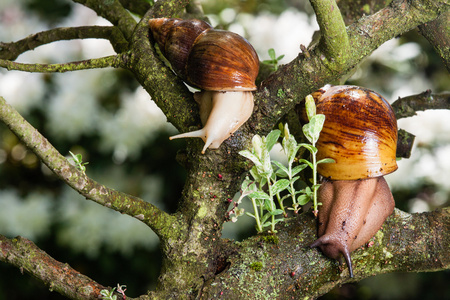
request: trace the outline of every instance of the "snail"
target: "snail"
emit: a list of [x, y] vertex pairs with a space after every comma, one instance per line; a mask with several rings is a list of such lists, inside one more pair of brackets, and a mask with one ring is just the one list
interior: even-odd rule
[[[396, 170], [397, 123], [392, 109], [388, 102], [380, 95], [370, 90], [354, 86], [332, 86], [328, 85], [312, 94], [317, 106], [317, 113], [325, 114], [325, 123], [317, 144], [317, 159], [330, 158], [334, 159], [336, 163], [318, 164], [318, 173], [323, 176], [324, 180], [318, 191], [318, 201], [322, 203], [318, 213], [318, 239], [312, 243], [310, 247], [319, 247], [326, 256], [335, 259], [339, 259], [343, 256], [348, 266], [350, 277], [354, 277], [350, 253], [368, 242], [381, 227], [387, 217], [393, 212], [395, 203], [391, 192], [383, 176]], [[301, 120], [305, 118], [304, 113], [300, 111], [299, 115]]]
[[201, 89], [202, 91], [194, 94], [195, 101], [199, 104], [200, 118], [204, 127], [196, 131], [184, 133], [170, 137], [170, 139], [194, 137], [201, 137], [205, 143], [201, 153], [205, 153], [207, 148], [216, 149], [243, 124], [248, 120], [253, 110], [253, 96], [252, 91], [256, 90], [255, 80], [259, 70], [259, 60], [255, 50], [247, 40], [237, 34], [227, 31], [214, 29], [210, 24], [200, 20], [184, 20], [173, 18], [159, 18], [148, 21], [154, 39], [163, 54], [171, 64], [173, 70], [181, 79], [191, 86]]

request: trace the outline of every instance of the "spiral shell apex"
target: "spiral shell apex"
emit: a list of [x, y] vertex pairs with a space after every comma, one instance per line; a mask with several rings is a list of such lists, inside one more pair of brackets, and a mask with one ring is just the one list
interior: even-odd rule
[[237, 34], [227, 31], [213, 29], [208, 23], [200, 20], [185, 20], [164, 18], [150, 20], [149, 24], [155, 40], [164, 55], [170, 62], [175, 72], [185, 81], [192, 86], [208, 91], [251, 91], [256, 90], [255, 80], [259, 70], [259, 60], [255, 50], [247, 40]]

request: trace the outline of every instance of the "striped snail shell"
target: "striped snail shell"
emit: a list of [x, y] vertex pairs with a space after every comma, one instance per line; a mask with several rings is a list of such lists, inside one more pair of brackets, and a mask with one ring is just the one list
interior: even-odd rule
[[[317, 159], [328, 158], [334, 159], [336, 163], [318, 164], [318, 171], [325, 179], [318, 191], [319, 200], [322, 204], [318, 213], [318, 238], [310, 247], [319, 247], [325, 255], [331, 258], [338, 259], [343, 255], [349, 268], [350, 277], [354, 277], [350, 253], [365, 244], [381, 227], [385, 220], [393, 211], [395, 205], [393, 197], [383, 176], [396, 170], [397, 123], [393, 110], [387, 101], [379, 94], [364, 88], [353, 86], [332, 86], [328, 85], [312, 94], [316, 104], [317, 114], [325, 114], [325, 122], [317, 144]], [[305, 114], [300, 108], [299, 118], [305, 120]]]
[[202, 90], [201, 94], [194, 95], [194, 99], [199, 103], [201, 117], [204, 128], [200, 130], [174, 136], [170, 139], [188, 137], [201, 137], [205, 142], [202, 154], [209, 147], [214, 149], [219, 147], [221, 143], [239, 128], [250, 116], [253, 110], [253, 94], [250, 92], [256, 90], [255, 80], [259, 70], [259, 61], [256, 52], [249, 42], [237, 34], [227, 31], [214, 29], [206, 22], [199, 20], [185, 20], [170, 18], [150, 19], [149, 25], [155, 41], [158, 45], [163, 55], [167, 58], [176, 74], [188, 84]]

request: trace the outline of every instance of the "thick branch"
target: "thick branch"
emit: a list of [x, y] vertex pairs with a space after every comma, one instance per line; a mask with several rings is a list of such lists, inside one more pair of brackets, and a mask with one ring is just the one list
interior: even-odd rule
[[345, 24], [338, 6], [334, 0], [310, 0], [311, 3], [314, 9], [320, 29], [321, 35], [321, 39], [319, 45], [322, 48], [325, 55], [330, 62], [327, 65], [332, 68], [339, 68], [346, 65], [347, 56], [350, 54], [350, 47]]
[[113, 55], [106, 57], [66, 63], [58, 64], [31, 64], [19, 63], [7, 60], [0, 59], [0, 67], [6, 68], [8, 70], [16, 70], [28, 72], [38, 72], [42, 73], [55, 72], [60, 72], [60, 73], [72, 71], [91, 69], [112, 67], [116, 68], [122, 66], [124, 63], [121, 55]]
[[79, 39], [86, 39], [90, 38], [105, 39], [109, 40], [117, 53], [124, 52], [128, 47], [128, 43], [124, 38], [121, 32], [117, 28], [110, 26], [84, 26], [80, 27], [56, 28], [30, 35], [23, 39], [16, 42], [12, 42], [8, 43], [0, 42], [0, 58], [7, 60], [15, 60], [20, 55], [27, 51], [32, 50], [40, 46], [57, 41]]
[[[387, 220], [380, 231], [371, 240], [370, 246], [364, 246], [352, 253], [352, 258], [356, 278], [350, 279], [346, 265], [339, 266], [336, 260], [328, 259], [316, 248], [312, 249], [308, 246], [316, 239], [316, 222], [311, 214], [305, 214], [278, 227], [277, 239], [254, 236], [243, 242], [230, 245], [237, 252], [227, 258], [229, 267], [205, 285], [202, 299], [210, 299], [220, 296], [225, 299], [252, 299], [259, 298], [294, 299], [315, 298], [326, 293], [333, 288], [348, 282], [358, 281], [374, 275], [393, 272], [423, 272], [450, 269], [450, 259], [448, 252], [450, 245], [450, 208], [430, 212], [410, 215], [397, 209]], [[257, 262], [262, 269], [253, 268]]]
[[121, 31], [128, 41], [133, 32], [136, 22], [133, 18], [124, 8], [118, 0], [111, 0], [107, 1], [99, 0], [73, 0], [73, 1], [84, 5], [90, 8], [96, 12], [100, 16], [108, 20]]
[[137, 0], [119, 0], [123, 7], [132, 12], [141, 16], [142, 16], [152, 7], [154, 3], [153, 2], [155, 1]]
[[409, 96], [397, 99], [392, 105], [397, 119], [415, 116], [417, 111], [422, 111], [432, 109], [450, 109], [450, 93], [446, 92], [438, 94], [432, 94], [430, 89], [419, 94]]
[[433, 46], [435, 50], [440, 57], [443, 61], [448, 71], [450, 72], [450, 11], [446, 11], [448, 12], [443, 13], [440, 17], [433, 21], [419, 26], [419, 29], [421, 33]]
[[150, 226], [158, 235], [163, 237], [170, 233], [171, 228], [170, 224], [175, 222], [174, 218], [146, 201], [106, 187], [89, 178], [86, 174], [70, 164], [68, 160], [63, 156], [30, 124], [11, 106], [0, 96], [0, 118], [21, 141], [40, 158], [42, 162], [52, 170], [57, 176], [82, 195], [88, 199], [125, 214], [132, 216]]
[[8, 239], [0, 234], [0, 261], [16, 266], [23, 273], [24, 271], [45, 284], [50, 290], [72, 299], [98, 299], [101, 290], [106, 288], [88, 277], [78, 272], [67, 264], [57, 261], [40, 249], [32, 242], [22, 237], [18, 237], [13, 239]]
[[183, 83], [160, 59], [151, 45], [148, 36], [149, 31], [148, 24], [148, 19], [164, 16], [169, 17], [181, 11], [189, 2], [188, 0], [178, 1], [173, 0], [171, 1], [158, 1], [147, 13], [138, 24], [132, 39], [132, 55], [129, 60], [127, 68], [134, 73], [135, 77], [151, 96], [153, 100], [165, 114], [169, 122], [179, 129], [195, 126], [200, 123], [197, 105], [193, 99], [192, 95]]

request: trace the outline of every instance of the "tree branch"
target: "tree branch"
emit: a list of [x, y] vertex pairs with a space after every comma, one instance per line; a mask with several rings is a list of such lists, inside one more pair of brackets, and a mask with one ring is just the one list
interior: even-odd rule
[[448, 12], [443, 13], [440, 17], [433, 21], [419, 26], [419, 30], [422, 35], [427, 39], [434, 48], [436, 52], [440, 57], [443, 61], [448, 71], [450, 72], [450, 11], [446, 11]]
[[111, 67], [117, 68], [125, 64], [123, 62], [123, 57], [120, 55], [111, 55], [113, 56], [102, 57], [104, 58], [90, 59], [81, 61], [58, 64], [31, 64], [19, 63], [7, 60], [0, 59], [0, 67], [6, 68], [8, 70], [14, 70], [30, 72], [38, 72], [42, 73], [57, 72], [63, 73], [64, 72], [91, 69]]
[[198, 106], [195, 102], [192, 94], [178, 77], [160, 59], [151, 45], [148, 37], [149, 33], [148, 23], [149, 19], [163, 16], [169, 17], [181, 11], [189, 2], [188, 0], [178, 1], [172, 0], [170, 1], [158, 1], [146, 14], [137, 25], [132, 39], [131, 48], [132, 55], [128, 61], [127, 68], [134, 73], [135, 77], [150, 95], [152, 99], [164, 113], [169, 121], [179, 130], [200, 124], [200, 120], [198, 110]]
[[108, 20], [122, 32], [127, 41], [132, 35], [136, 22], [133, 18], [124, 8], [118, 0], [111, 0], [107, 1], [99, 0], [72, 0], [75, 2], [79, 3], [88, 7], [95, 11], [98, 15]]
[[171, 225], [175, 224], [175, 218], [169, 215], [155, 206], [143, 200], [106, 187], [89, 178], [86, 174], [70, 164], [68, 160], [63, 156], [30, 124], [11, 106], [0, 96], [0, 118], [21, 141], [40, 158], [42, 162], [62, 180], [79, 193], [88, 199], [97, 203], [133, 217], [141, 221], [151, 227], [158, 236], [163, 237], [172, 234], [173, 229]]
[[154, 5], [154, 1], [138, 0], [119, 0], [123, 7], [132, 12], [141, 16], [142, 16]]
[[52, 291], [56, 291], [62, 295], [72, 299], [98, 299], [101, 290], [106, 288], [88, 277], [80, 273], [68, 265], [57, 261], [40, 249], [32, 242], [20, 236], [12, 239], [0, 235], [0, 261], [10, 264], [20, 269], [21, 273], [25, 272], [42, 282]]
[[0, 59], [15, 60], [20, 55], [27, 51], [32, 50], [40, 46], [57, 41], [79, 39], [97, 38], [109, 40], [117, 53], [125, 52], [128, 47], [128, 43], [124, 38], [121, 32], [117, 28], [110, 26], [84, 26], [80, 27], [56, 28], [30, 35], [22, 40], [8, 43], [0, 42]]
[[350, 54], [350, 47], [345, 24], [338, 6], [334, 0], [310, 0], [312, 6], [315, 12], [320, 29], [321, 37], [319, 44], [328, 60], [330, 61], [327, 66], [334, 69], [338, 69], [347, 63], [347, 58]]
[[401, 98], [400, 97], [391, 105], [394, 110], [397, 119], [415, 116], [417, 111], [422, 111], [432, 109], [450, 109], [450, 92], [446, 92], [438, 94], [432, 94], [431, 90], [427, 90], [419, 94], [409, 96]]
[[326, 67], [323, 59], [324, 54], [319, 47], [310, 50], [310, 55], [301, 55], [290, 63], [281, 67], [263, 82], [256, 95], [257, 106], [251, 118], [244, 127], [253, 133], [265, 134], [275, 125], [277, 121], [289, 111], [309, 93], [348, 72], [364, 58], [386, 41], [414, 28], [423, 23], [433, 20], [441, 13], [448, 8], [444, 1], [429, 2], [425, 0], [418, 1], [395, 0], [389, 6], [368, 17], [362, 18], [348, 27], [348, 34], [352, 52], [346, 64], [338, 71], [332, 72]]
[[[339, 265], [336, 260], [328, 259], [316, 248], [312, 249], [308, 246], [316, 239], [316, 221], [310, 212], [277, 227], [277, 240], [267, 238], [263, 235], [254, 236], [240, 243], [230, 243], [230, 254], [225, 260], [230, 266], [204, 285], [202, 299], [210, 299], [220, 296], [225, 299], [260, 299], [264, 298], [293, 299], [315, 298], [326, 293], [335, 287], [345, 283], [358, 281], [374, 275], [393, 272], [423, 272], [450, 269], [450, 258], [447, 253], [450, 246], [450, 207], [440, 210], [418, 214], [408, 214], [396, 209], [368, 245], [362, 247], [352, 253], [355, 277], [350, 279], [346, 265]], [[258, 270], [253, 268], [254, 263], [259, 263], [262, 268]], [[420, 234], [416, 231], [420, 228]]]

